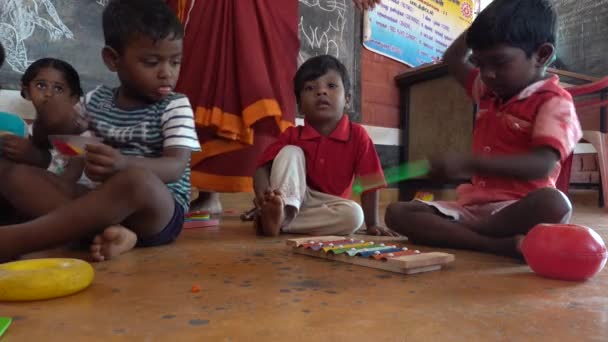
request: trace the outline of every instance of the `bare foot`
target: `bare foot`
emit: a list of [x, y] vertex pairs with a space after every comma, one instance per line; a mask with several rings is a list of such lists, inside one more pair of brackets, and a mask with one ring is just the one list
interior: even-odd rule
[[285, 218], [284, 207], [284, 203], [280, 192], [274, 191], [266, 194], [264, 201], [262, 204], [260, 214], [260, 221], [264, 235], [269, 236], [278, 236]]
[[191, 203], [190, 208], [191, 211], [203, 211], [208, 212], [211, 214], [221, 214], [223, 210], [222, 205], [220, 199], [219, 193], [215, 192], [206, 192], [200, 191], [198, 198]]
[[94, 261], [103, 261], [108, 260], [126, 252], [134, 248], [137, 241], [137, 237], [135, 233], [122, 226], [116, 225], [118, 226], [111, 226], [107, 228], [100, 234], [95, 237], [90, 248], [91, 255]]

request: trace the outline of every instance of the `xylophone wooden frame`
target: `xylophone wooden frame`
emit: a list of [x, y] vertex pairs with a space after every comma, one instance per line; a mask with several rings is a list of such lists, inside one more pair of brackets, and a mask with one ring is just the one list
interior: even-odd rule
[[[404, 274], [412, 274], [439, 270], [445, 266], [446, 264], [455, 260], [455, 255], [441, 252], [426, 252], [418, 254], [406, 255], [388, 259], [386, 261], [376, 260], [372, 258], [365, 258], [357, 256], [350, 256], [343, 254], [336, 255], [331, 253], [327, 253], [322, 250], [317, 251], [300, 247], [304, 244], [310, 243], [310, 241], [322, 242], [325, 241], [336, 241], [345, 239], [345, 237], [337, 236], [317, 236], [313, 237], [296, 238], [287, 240], [287, 245], [291, 248], [294, 253], [353, 264], [373, 268]], [[361, 239], [354, 238], [356, 241]]]

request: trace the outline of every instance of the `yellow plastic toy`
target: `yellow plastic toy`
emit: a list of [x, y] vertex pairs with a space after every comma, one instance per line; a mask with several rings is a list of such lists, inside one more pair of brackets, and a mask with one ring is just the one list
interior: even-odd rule
[[429, 202], [434, 200], [434, 194], [429, 192], [424, 192], [420, 191], [416, 193], [414, 198], [417, 199], [424, 201], [429, 201]]
[[70, 295], [86, 288], [91, 284], [94, 277], [94, 270], [90, 264], [82, 260], [63, 258], [49, 258], [45, 259], [33, 259], [0, 264], [0, 301], [29, 301], [47, 299]]

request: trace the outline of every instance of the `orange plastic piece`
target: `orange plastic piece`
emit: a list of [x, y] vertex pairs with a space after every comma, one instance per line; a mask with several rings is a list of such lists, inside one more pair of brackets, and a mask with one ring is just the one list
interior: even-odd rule
[[56, 140], [53, 143], [54, 146], [59, 153], [68, 156], [76, 156], [84, 153], [84, 151], [72, 145], [65, 142]]

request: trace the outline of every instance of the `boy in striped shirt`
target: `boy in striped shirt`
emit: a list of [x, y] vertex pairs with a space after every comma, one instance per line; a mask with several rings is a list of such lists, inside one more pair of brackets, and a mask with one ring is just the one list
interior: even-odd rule
[[136, 246], [155, 246], [171, 243], [180, 234], [185, 214], [189, 206], [190, 178], [189, 164], [191, 152], [201, 149], [194, 128], [193, 112], [186, 96], [172, 92], [179, 74], [182, 49], [183, 29], [179, 21], [162, 0], [112, 0], [103, 13], [103, 27], [106, 45], [102, 51], [103, 60], [110, 70], [117, 73], [120, 83], [118, 89], [101, 86], [86, 95], [87, 110], [91, 128], [104, 144], [88, 145], [84, 157], [84, 172], [90, 179], [101, 183], [94, 191], [88, 191], [74, 183], [67, 183], [41, 170], [0, 161], [0, 173], [8, 185], [3, 187], [0, 192], [18, 211], [35, 220], [16, 225], [5, 226], [0, 229], [0, 260], [43, 249], [96, 234], [91, 247], [92, 258], [100, 262], [130, 250]]

